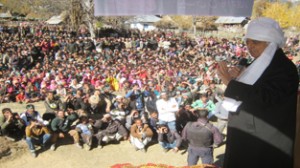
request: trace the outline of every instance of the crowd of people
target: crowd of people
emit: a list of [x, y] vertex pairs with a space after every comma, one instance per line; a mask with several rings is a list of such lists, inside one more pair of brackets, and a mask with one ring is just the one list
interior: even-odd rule
[[[14, 31], [10, 29], [1, 27], [0, 76], [0, 103], [18, 102], [26, 105], [26, 110], [15, 113], [9, 108], [2, 109], [3, 114], [0, 119], [1, 134], [17, 140], [25, 137], [26, 141], [33, 156], [37, 156], [35, 145], [39, 143], [42, 149], [50, 147], [54, 151], [58, 146], [58, 141], [66, 137], [73, 137], [75, 146], [82, 148], [83, 144], [89, 151], [95, 143], [100, 150], [111, 141], [129, 140], [136, 150], [146, 151], [150, 142], [154, 140], [160, 144], [165, 152], [171, 149], [176, 152], [182, 147], [183, 141], [188, 143], [188, 165], [197, 165], [198, 157], [202, 157], [202, 163], [213, 164], [213, 147], [219, 145], [223, 140], [222, 133], [226, 125], [226, 117], [220, 117], [216, 127], [209, 123], [209, 119], [214, 119], [216, 104], [223, 96], [223, 90], [216, 86], [222, 84], [216, 72], [218, 61], [226, 61], [229, 67], [237, 65], [244, 61], [249, 63], [254, 59], [247, 54], [245, 42], [239, 38], [230, 39], [211, 37], [193, 38], [183, 35], [178, 35], [156, 31], [139, 33], [131, 37], [102, 37], [91, 39], [83, 33], [70, 32], [63, 28], [59, 27], [38, 26], [34, 27], [27, 26]], [[298, 36], [288, 38], [286, 51], [290, 59], [295, 57], [300, 48]], [[43, 101], [46, 111], [41, 112], [31, 103]]]

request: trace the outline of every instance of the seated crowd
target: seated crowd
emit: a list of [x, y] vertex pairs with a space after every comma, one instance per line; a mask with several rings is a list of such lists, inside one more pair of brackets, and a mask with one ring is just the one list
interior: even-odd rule
[[[89, 95], [83, 94], [80, 87], [73, 93], [67, 93], [69, 98], [63, 99], [59, 96], [58, 92], [48, 91], [44, 103], [46, 111], [42, 114], [35, 108], [33, 104], [27, 104], [25, 110], [19, 114], [14, 112], [9, 108], [2, 109], [3, 114], [0, 118], [0, 126], [1, 134], [13, 140], [25, 139], [33, 156], [37, 157], [37, 151], [41, 152], [48, 149], [54, 150], [63, 143], [58, 142], [66, 138], [72, 138], [75, 147], [84, 148], [90, 151], [93, 147], [101, 149], [112, 141], [117, 142], [123, 140], [129, 140], [135, 150], [146, 152], [150, 142], [159, 143], [165, 153], [171, 149], [176, 153], [179, 149], [185, 147], [181, 144], [185, 140], [191, 145], [197, 148], [212, 148], [213, 144], [218, 145], [223, 141], [222, 136], [217, 128], [212, 132], [210, 127], [208, 130], [206, 125], [213, 127], [208, 120], [208, 114], [213, 112], [215, 106], [213, 100], [209, 100], [208, 93], [204, 93], [199, 96], [196, 93], [197, 100], [188, 102], [185, 96], [179, 95], [172, 96], [170, 91], [161, 91], [157, 97], [152, 89], [140, 89], [137, 84], [132, 84], [126, 96], [112, 94], [110, 87], [105, 87], [103, 91], [92, 88]], [[191, 128], [184, 128], [189, 123], [196, 123], [198, 122], [204, 123], [206, 131], [198, 132]], [[205, 134], [207, 139], [198, 139], [201, 144], [190, 144], [198, 133], [200, 135]], [[213, 163], [211, 159], [203, 159], [209, 161], [206, 163]], [[40, 150], [36, 150], [36, 146], [40, 146]], [[88, 95], [87, 101], [82, 100]], [[194, 161], [192, 165], [198, 163]], [[197, 129], [201, 128], [197, 125]], [[185, 132], [182, 138], [183, 131]]]
[[[54, 150], [61, 145], [61, 139], [72, 138], [75, 146], [89, 150], [96, 146], [99, 150], [113, 141], [129, 140], [136, 150], [146, 152], [148, 146], [154, 142], [158, 142], [164, 151], [172, 150], [176, 153], [188, 143], [188, 165], [194, 165], [201, 158], [203, 163], [213, 163], [212, 152], [214, 145], [219, 145], [223, 139], [221, 134], [227, 123], [226, 116], [219, 116], [216, 110], [217, 101], [223, 97], [222, 89], [216, 86], [222, 83], [216, 73], [217, 62], [222, 60], [227, 61], [229, 66], [238, 64], [242, 60], [246, 60], [248, 64], [252, 59], [247, 53], [244, 41], [238, 38], [231, 39], [210, 37], [204, 37], [192, 39], [183, 34], [177, 35], [171, 32], [161, 32], [157, 31], [128, 34], [124, 37], [100, 37], [92, 40], [84, 35], [76, 36], [76, 32], [69, 32], [65, 27], [48, 27], [44, 25], [31, 26], [27, 25], [22, 33], [5, 31], [0, 32], [0, 103], [15, 102], [26, 105], [26, 110], [15, 113], [9, 108], [4, 108], [0, 117], [0, 134], [14, 140], [25, 139], [33, 156], [37, 156], [36, 145], [40, 145], [42, 151], [49, 148]], [[300, 49], [298, 36], [288, 38], [288, 47], [289, 57], [293, 58]], [[42, 112], [34, 107], [33, 103], [43, 101], [46, 110]], [[218, 120], [216, 127], [208, 122], [215, 116]]]

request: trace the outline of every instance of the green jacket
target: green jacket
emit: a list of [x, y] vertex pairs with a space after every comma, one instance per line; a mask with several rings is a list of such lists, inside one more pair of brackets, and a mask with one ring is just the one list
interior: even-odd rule
[[209, 100], [205, 103], [202, 102], [202, 100], [198, 100], [194, 102], [193, 102], [191, 106], [195, 109], [200, 108], [204, 108], [208, 110], [208, 112], [210, 112], [214, 111], [216, 106], [215, 105], [211, 100]]
[[54, 118], [51, 122], [51, 130], [54, 132], [66, 132], [70, 131], [72, 123], [78, 119], [78, 115], [75, 113], [72, 114], [68, 116], [63, 119], [62, 119], [58, 117]]

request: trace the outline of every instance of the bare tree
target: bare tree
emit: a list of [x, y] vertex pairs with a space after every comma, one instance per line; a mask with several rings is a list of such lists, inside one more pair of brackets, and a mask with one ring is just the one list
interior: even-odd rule
[[83, 16], [81, 2], [81, 0], [72, 0], [71, 3], [70, 15], [71, 25], [72, 30], [76, 30], [77, 31], [79, 27], [82, 22]]
[[71, 21], [72, 29], [77, 31], [79, 28], [81, 24], [85, 24], [88, 28], [92, 38], [96, 37], [95, 36], [94, 25], [93, 26], [94, 20], [94, 1], [92, 0], [72, 0], [72, 5], [70, 12]]
[[95, 36], [94, 23], [94, 0], [82, 0], [81, 3], [83, 8], [84, 16], [84, 21], [87, 25], [92, 38], [96, 37]]

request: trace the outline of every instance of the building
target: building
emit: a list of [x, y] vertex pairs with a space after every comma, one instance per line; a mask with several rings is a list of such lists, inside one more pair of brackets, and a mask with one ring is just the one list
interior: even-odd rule
[[130, 28], [135, 29], [139, 29], [141, 31], [148, 31], [155, 30], [156, 28], [155, 23], [161, 20], [161, 18], [153, 15], [148, 15], [150, 16], [136, 16], [131, 19], [127, 20], [125, 23], [125, 24], [129, 25]]
[[249, 20], [245, 17], [228, 17], [222, 16], [218, 18], [215, 22], [216, 24], [227, 25], [238, 25], [243, 26], [247, 24]]

